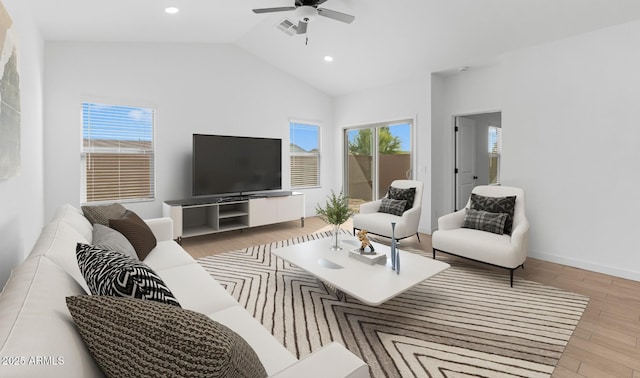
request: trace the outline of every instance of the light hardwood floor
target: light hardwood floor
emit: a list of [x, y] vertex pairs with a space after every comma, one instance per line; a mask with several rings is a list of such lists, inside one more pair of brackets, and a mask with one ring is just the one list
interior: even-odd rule
[[[585, 295], [591, 298], [589, 303], [554, 372], [552, 377], [613, 377], [640, 378], [640, 282], [620, 278], [529, 258], [525, 264], [525, 270], [516, 270], [516, 276], [533, 281]], [[305, 227], [300, 227], [300, 221], [290, 222], [244, 230], [184, 239], [183, 247], [195, 258], [277, 241], [331, 229], [316, 216], [305, 219]], [[431, 235], [421, 234], [420, 244], [415, 236], [402, 241], [403, 245], [431, 252]], [[348, 222], [342, 227], [350, 231], [352, 225]], [[484, 265], [488, 269], [500, 269]], [[380, 238], [380, 242], [384, 243], [386, 239]], [[458, 258], [452, 258], [453, 263]]]

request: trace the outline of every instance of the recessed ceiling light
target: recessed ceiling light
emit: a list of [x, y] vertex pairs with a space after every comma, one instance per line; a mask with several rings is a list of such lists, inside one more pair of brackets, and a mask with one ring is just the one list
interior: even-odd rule
[[165, 8], [165, 12], [169, 14], [175, 14], [179, 12], [179, 10], [178, 8], [173, 6], [168, 6], [170, 7]]
[[329, 56], [325, 56], [324, 59], [327, 62], [332, 62], [334, 60], [333, 57]]

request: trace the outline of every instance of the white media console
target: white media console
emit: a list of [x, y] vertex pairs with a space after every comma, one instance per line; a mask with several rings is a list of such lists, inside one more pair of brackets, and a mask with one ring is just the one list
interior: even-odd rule
[[163, 216], [172, 218], [173, 224], [173, 237], [179, 241], [184, 237], [188, 237], [209, 234], [295, 220], [299, 219], [304, 228], [305, 209], [304, 194], [297, 192], [273, 192], [262, 194], [256, 194], [244, 196], [193, 198], [181, 200], [167, 201], [163, 202]]

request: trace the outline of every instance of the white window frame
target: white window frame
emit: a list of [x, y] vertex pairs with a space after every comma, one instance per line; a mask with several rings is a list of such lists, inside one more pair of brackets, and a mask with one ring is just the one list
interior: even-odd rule
[[[92, 101], [88, 100], [81, 103], [81, 191], [81, 204], [93, 204], [119, 202], [120, 203], [154, 201], [156, 196], [155, 131], [155, 109], [148, 106], [141, 106], [101, 101]], [[131, 175], [140, 171], [121, 169], [121, 163], [126, 162], [126, 157], [122, 159], [116, 156], [111, 162], [118, 163], [118, 171], [114, 176], [114, 180], [117, 184], [117, 188], [103, 196], [96, 194], [91, 194], [92, 190], [87, 182], [88, 177], [87, 166], [92, 160], [92, 154], [96, 154], [95, 159], [99, 156], [105, 157], [106, 154], [139, 156], [148, 156], [147, 162], [149, 166], [148, 176], [145, 175], [144, 186], [138, 182], [128, 186], [121, 185], [127, 174]], [[91, 121], [85, 122], [85, 107], [92, 108], [88, 111], [99, 112], [99, 107], [110, 107], [122, 109], [129, 108], [133, 111], [141, 111], [151, 115], [151, 131], [125, 127], [129, 125], [144, 129], [149, 127], [147, 120], [137, 124], [130, 119], [122, 118], [119, 123], [117, 117], [107, 123], [94, 123], [95, 127], [91, 127]], [[106, 133], [113, 133], [113, 139], [106, 143], [100, 136]], [[146, 194], [138, 195], [127, 194], [127, 190]], [[140, 139], [138, 144], [130, 138], [137, 135]], [[85, 136], [89, 137], [85, 143]]]
[[[304, 189], [317, 188], [321, 187], [321, 126], [318, 122], [298, 120], [289, 120], [289, 159], [290, 167], [289, 171], [290, 175], [290, 189]], [[310, 151], [299, 151], [291, 150], [296, 141], [291, 139], [292, 129], [295, 126], [302, 126], [317, 129], [317, 143], [318, 147], [316, 152]], [[297, 158], [315, 158], [317, 162], [316, 167], [317, 170], [316, 175], [316, 181], [307, 183], [302, 180], [298, 181], [298, 184], [294, 183], [296, 175], [294, 171], [296, 167], [293, 161]]]

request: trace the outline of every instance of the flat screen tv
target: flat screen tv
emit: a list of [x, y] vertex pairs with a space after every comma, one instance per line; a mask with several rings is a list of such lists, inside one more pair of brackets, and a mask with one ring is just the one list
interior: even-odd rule
[[282, 153], [282, 139], [193, 134], [192, 167], [192, 192], [193, 196], [206, 196], [225, 195], [274, 190], [279, 190], [283, 187], [281, 181]]

